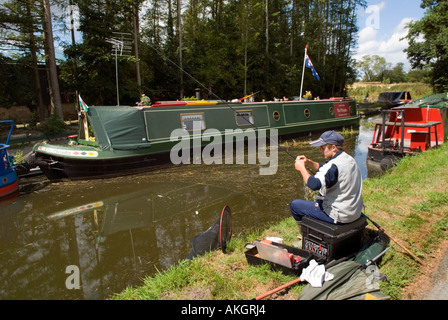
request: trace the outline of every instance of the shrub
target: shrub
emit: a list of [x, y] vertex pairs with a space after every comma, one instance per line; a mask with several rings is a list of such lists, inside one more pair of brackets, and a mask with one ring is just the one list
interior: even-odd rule
[[54, 113], [53, 113], [43, 125], [42, 127], [44, 131], [45, 134], [49, 136], [58, 134], [59, 133], [63, 132], [66, 128], [64, 121], [60, 118], [58, 114]]

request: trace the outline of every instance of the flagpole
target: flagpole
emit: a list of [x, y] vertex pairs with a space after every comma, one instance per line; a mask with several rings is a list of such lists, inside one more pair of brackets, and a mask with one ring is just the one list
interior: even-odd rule
[[304, 76], [306, 60], [307, 51], [308, 45], [306, 45], [304, 59], [302, 75], [301, 85], [300, 92], [300, 99], [299, 99], [301, 102], [302, 98], [302, 94], [303, 86]]

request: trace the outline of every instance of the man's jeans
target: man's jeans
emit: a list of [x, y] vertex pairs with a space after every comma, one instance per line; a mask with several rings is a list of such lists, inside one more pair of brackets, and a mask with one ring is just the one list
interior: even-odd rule
[[314, 201], [308, 201], [299, 199], [291, 202], [290, 205], [290, 210], [293, 216], [296, 221], [301, 221], [304, 215], [306, 215], [326, 222], [334, 224], [335, 223], [334, 219], [330, 218], [324, 211], [322, 205], [322, 200]]

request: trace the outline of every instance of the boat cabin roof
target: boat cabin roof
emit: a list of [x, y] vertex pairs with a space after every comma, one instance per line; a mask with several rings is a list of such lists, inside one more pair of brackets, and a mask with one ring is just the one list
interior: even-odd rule
[[[405, 122], [404, 125], [406, 127], [427, 128], [441, 124], [441, 122], [435, 121], [429, 121], [427, 122]], [[401, 121], [394, 122], [390, 121], [385, 121], [384, 125], [389, 126], [401, 126]], [[382, 125], [383, 124], [382, 119], [372, 119], [372, 124], [378, 125]]]
[[138, 108], [134, 108], [127, 106], [102, 106], [100, 107], [89, 107], [88, 111], [89, 121], [95, 134], [95, 138], [100, 148], [104, 150], [130, 150], [150, 147], [146, 139], [146, 129], [143, 114]]

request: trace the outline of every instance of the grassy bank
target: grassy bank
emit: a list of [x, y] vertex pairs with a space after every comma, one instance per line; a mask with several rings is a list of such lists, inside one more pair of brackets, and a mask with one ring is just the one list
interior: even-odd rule
[[[367, 215], [384, 228], [386, 232], [398, 240], [426, 263], [430, 263], [433, 258], [432, 253], [438, 246], [441, 241], [448, 238], [448, 145], [444, 145], [438, 149], [403, 159], [394, 170], [379, 177], [365, 180], [363, 192]], [[269, 236], [280, 236], [285, 244], [297, 246], [298, 229], [293, 219], [288, 218], [266, 230], [261, 230], [245, 236], [234, 235], [225, 254], [220, 251], [214, 251], [193, 260], [181, 262], [165, 271], [144, 279], [141, 286], [127, 289], [111, 298], [121, 300], [129, 299], [196, 300], [220, 300], [251, 299], [288, 282], [296, 278], [272, 271], [266, 266], [256, 267], [248, 264], [244, 255], [246, 243]], [[392, 241], [392, 250], [388, 251], [378, 266], [381, 272], [387, 275], [389, 281], [381, 283], [381, 290], [393, 299], [401, 299], [405, 287], [421, 275], [421, 266]], [[269, 299], [296, 299], [305, 284], [292, 286], [289, 291], [285, 291], [272, 295]], [[367, 228], [376, 228], [370, 224]]]
[[378, 98], [379, 94], [383, 92], [391, 92], [410, 91], [413, 99], [420, 98], [433, 93], [431, 85], [423, 83], [399, 83], [393, 84], [371, 83], [356, 83], [348, 88], [348, 95], [355, 98], [357, 102], [364, 102], [365, 95], [368, 91], [371, 102], [375, 102]]

